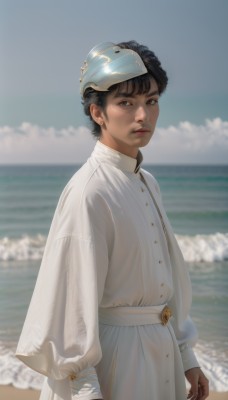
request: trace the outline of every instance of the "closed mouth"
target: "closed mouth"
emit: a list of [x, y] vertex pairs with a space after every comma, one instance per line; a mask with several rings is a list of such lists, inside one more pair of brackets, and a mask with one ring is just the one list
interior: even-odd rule
[[150, 129], [145, 127], [141, 127], [139, 128], [134, 130], [134, 132], [143, 132], [141, 133], [146, 132], [150, 132]]
[[148, 133], [151, 131], [147, 129], [137, 129], [139, 130], [135, 130], [134, 133], [140, 133], [138, 134]]

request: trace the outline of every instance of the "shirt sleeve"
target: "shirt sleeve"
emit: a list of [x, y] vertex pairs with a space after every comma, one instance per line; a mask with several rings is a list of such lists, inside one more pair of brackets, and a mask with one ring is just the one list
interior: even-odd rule
[[171, 322], [179, 347], [184, 369], [184, 371], [199, 366], [198, 362], [194, 353], [193, 348], [197, 341], [198, 335], [195, 325], [190, 316], [190, 312], [192, 297], [192, 292], [190, 279], [188, 269], [176, 239], [172, 231], [169, 226], [168, 231], [168, 242], [173, 274], [173, 284], [174, 292], [169, 304], [173, 314], [173, 318], [171, 318]]
[[170, 259], [172, 267], [173, 287], [173, 295], [169, 303], [169, 307], [171, 308], [173, 316], [170, 321], [174, 331], [179, 347], [184, 369], [186, 371], [194, 367], [200, 367], [194, 353], [193, 348], [197, 340], [198, 336], [196, 328], [190, 316], [189, 317], [192, 299], [192, 292], [189, 274], [186, 263], [184, 259], [163, 206], [161, 196], [159, 185], [155, 178], [148, 173], [144, 171], [146, 177], [150, 183], [151, 190], [156, 200], [162, 215], [163, 220], [165, 224], [167, 243], [169, 250]]
[[102, 395], [97, 377], [96, 371], [94, 367], [90, 367], [78, 373], [77, 379], [73, 380], [70, 382], [72, 397], [73, 400], [82, 400], [103, 399]]
[[[83, 196], [79, 196], [73, 192], [61, 199], [56, 211], [47, 242], [44, 255], [34, 291], [16, 352], [17, 357], [31, 368], [48, 377], [47, 381], [50, 388], [59, 386], [57, 381], [63, 381], [66, 387], [66, 380], [70, 386], [70, 378], [77, 379], [80, 372], [96, 365], [102, 357], [99, 339], [98, 312], [98, 307], [102, 298], [108, 266], [110, 228], [108, 233], [107, 223], [110, 217], [108, 209], [104, 206], [104, 202], [96, 194], [94, 198]], [[87, 400], [95, 397], [86, 397]]]

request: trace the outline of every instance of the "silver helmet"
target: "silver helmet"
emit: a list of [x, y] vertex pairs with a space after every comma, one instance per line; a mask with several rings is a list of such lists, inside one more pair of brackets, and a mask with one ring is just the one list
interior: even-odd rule
[[97, 45], [90, 51], [81, 69], [80, 88], [80, 92], [82, 97], [86, 89], [90, 87], [98, 91], [107, 91], [113, 85], [133, 78], [147, 73], [148, 72], [140, 56], [134, 51], [130, 49], [124, 49], [110, 42], [105, 42]]

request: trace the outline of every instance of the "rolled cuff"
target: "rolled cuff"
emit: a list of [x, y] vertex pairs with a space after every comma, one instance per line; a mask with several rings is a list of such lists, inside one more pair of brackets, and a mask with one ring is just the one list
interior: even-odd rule
[[71, 380], [70, 383], [71, 391], [73, 400], [86, 400], [103, 399], [101, 392], [99, 383], [95, 368], [94, 367], [90, 367], [88, 368], [83, 370], [79, 373], [77, 375], [74, 380]]
[[184, 370], [185, 371], [186, 371], [192, 368], [199, 367], [199, 364], [196, 358], [195, 354], [193, 350], [188, 344], [184, 343], [184, 344], [179, 345], [179, 347], [182, 359]]

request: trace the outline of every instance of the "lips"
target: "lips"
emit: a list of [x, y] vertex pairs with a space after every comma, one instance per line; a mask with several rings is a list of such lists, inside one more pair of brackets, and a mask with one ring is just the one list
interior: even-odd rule
[[143, 129], [140, 129], [134, 130], [134, 134], [136, 134], [138, 136], [143, 136], [147, 134], [148, 133], [150, 133], [150, 130], [142, 128]]
[[134, 132], [137, 133], [145, 133], [150, 132], [150, 129], [146, 128], [138, 128], [140, 129], [135, 129]]
[[148, 130], [144, 129], [140, 129], [135, 131], [137, 133], [138, 132], [142, 133], [151, 132]]

